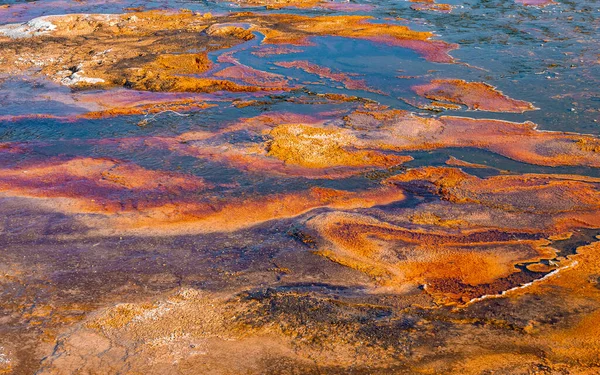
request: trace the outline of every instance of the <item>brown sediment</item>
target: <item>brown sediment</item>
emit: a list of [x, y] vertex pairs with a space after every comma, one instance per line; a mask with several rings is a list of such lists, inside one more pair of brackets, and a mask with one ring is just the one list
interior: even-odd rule
[[[336, 179], [349, 177], [378, 168], [390, 168], [412, 160], [410, 156], [388, 154], [375, 151], [346, 151], [336, 142], [323, 143], [316, 150], [313, 144], [301, 144], [297, 145], [280, 139], [276, 145], [275, 151], [270, 153], [268, 144], [249, 146], [245, 147], [205, 146], [200, 142], [190, 148], [182, 148], [174, 147], [173, 150], [180, 151], [185, 154], [222, 162], [240, 170], [265, 174], [302, 177], [312, 179]], [[342, 154], [335, 154], [331, 150], [341, 150]]]
[[430, 106], [434, 108], [438, 108], [452, 110], [458, 110], [462, 108], [459, 105], [455, 105], [450, 103], [446, 103], [434, 101], [430, 103]]
[[386, 124], [399, 118], [402, 118], [410, 114], [408, 111], [395, 109], [391, 109], [390, 107], [376, 103], [369, 103], [360, 108], [359, 108], [349, 115], [344, 118], [348, 125], [356, 130], [362, 128], [360, 125], [360, 121], [354, 121], [356, 116], [360, 118], [370, 117], [379, 122], [378, 127], [381, 125]]
[[467, 174], [458, 169], [443, 167], [427, 167], [413, 170], [390, 178], [387, 182], [398, 183], [402, 186], [425, 183], [430, 184], [429, 189], [446, 201], [462, 204], [475, 204], [492, 209], [513, 213], [533, 222], [544, 222], [542, 229], [536, 224], [537, 228], [556, 235], [568, 233], [574, 228], [583, 227], [593, 228], [600, 227], [599, 213], [600, 209], [600, 179], [574, 175], [546, 175], [542, 174], [502, 175], [482, 179]]
[[390, 167], [412, 159], [405, 156], [387, 155], [377, 151], [352, 150], [354, 145], [360, 145], [359, 140], [339, 129], [328, 129], [297, 124], [279, 125], [268, 132], [270, 139], [267, 146], [267, 155], [283, 161], [287, 164], [297, 165], [309, 168], [325, 168], [338, 166], [359, 167]]
[[238, 108], [244, 108], [254, 106], [262, 106], [266, 104], [271, 103], [270, 102], [262, 100], [233, 100], [232, 105]]
[[[127, 78], [127, 87], [138, 90], [159, 91], [184, 92], [206, 92], [210, 93], [218, 91], [245, 92], [270, 91], [274, 89], [270, 87], [261, 87], [241, 85], [227, 80], [178, 76], [162, 75], [151, 70], [142, 69], [134, 72]], [[278, 88], [274, 90], [282, 90]]]
[[462, 80], [452, 79], [436, 79], [427, 84], [414, 86], [412, 88], [417, 94], [426, 98], [436, 101], [445, 101], [458, 104], [465, 105], [470, 109], [497, 112], [509, 112], [520, 113], [536, 109], [531, 103], [523, 101], [512, 99], [504, 95], [492, 86], [481, 82], [467, 82]]
[[[21, 72], [31, 66], [38, 66], [41, 73], [62, 84], [77, 87], [108, 87], [123, 86], [140, 90], [208, 92], [221, 90], [238, 91], [259, 91], [260, 87], [242, 86], [229, 81], [198, 77], [212, 66], [205, 53], [181, 54], [181, 50], [188, 50], [192, 47], [212, 51], [237, 45], [254, 36], [250, 33], [227, 29], [209, 28], [214, 22], [210, 15], [199, 15], [189, 12], [174, 13], [150, 11], [117, 15], [99, 15], [89, 14], [57, 16], [49, 16], [44, 19], [56, 27], [51, 32], [34, 37], [35, 43], [27, 38], [2, 38], [4, 58], [0, 71], [9, 74]], [[62, 38], [70, 38], [69, 46], [65, 48]]]
[[451, 228], [462, 223], [446, 223], [442, 226], [435, 225], [433, 230], [411, 229], [377, 220], [368, 216], [345, 213], [322, 214], [306, 223], [320, 238], [317, 253], [336, 262], [361, 271], [371, 276], [378, 286], [404, 292], [425, 283], [428, 291], [442, 302], [464, 301], [485, 294], [490, 290], [502, 290], [506, 288], [504, 280], [519, 272], [514, 265], [525, 262], [536, 262], [545, 258], [553, 258], [555, 253], [547, 240], [537, 240], [530, 234], [507, 231], [479, 229], [464, 229], [458, 232], [444, 231], [444, 227]]
[[191, 76], [206, 72], [212, 65], [206, 54], [187, 54], [175, 55], [165, 54], [159, 56], [153, 61], [127, 73], [125, 79], [125, 85], [129, 88], [138, 90], [157, 91], [200, 92], [210, 92], [223, 90], [230, 91], [260, 91], [261, 87], [248, 87], [239, 85], [229, 81], [207, 78], [202, 78]]
[[422, 10], [442, 12], [443, 13], [448, 13], [452, 10], [452, 6], [450, 4], [436, 3], [435, 0], [412, 0], [410, 1], [416, 4], [411, 5], [411, 9], [422, 11]]
[[[600, 165], [598, 154], [580, 147], [581, 142], [598, 142], [596, 137], [564, 132], [547, 132], [537, 130], [535, 125], [531, 123], [516, 124], [508, 122], [489, 120], [474, 120], [462, 118], [443, 117], [439, 119], [454, 137], [461, 131], [474, 131], [472, 147], [485, 148], [513, 159], [533, 164], [553, 166], [564, 165], [584, 165], [596, 167]], [[469, 147], [469, 142], [465, 142], [466, 138], [457, 142]]]
[[340, 209], [371, 206], [404, 199], [403, 193], [395, 187], [384, 187], [360, 193], [355, 193], [322, 188], [312, 188], [304, 191], [253, 197], [247, 199], [218, 197], [204, 191], [209, 187], [201, 179], [176, 173], [146, 170], [135, 165], [106, 159], [79, 158], [66, 161], [41, 162], [0, 171], [0, 189], [5, 195], [41, 199], [40, 204], [63, 212], [89, 214], [98, 213], [104, 216], [85, 219], [86, 223], [101, 231], [108, 228], [108, 232], [134, 231], [170, 234], [186, 232], [199, 233], [231, 231], [252, 226], [270, 220], [293, 217], [318, 207], [331, 207]]
[[[404, 155], [397, 155], [365, 145], [354, 133], [346, 129], [326, 125], [321, 121], [311, 118], [290, 115], [284, 113], [259, 116], [242, 121], [216, 134], [208, 135], [202, 133], [198, 139], [195, 134], [184, 134], [176, 139], [161, 139], [157, 145], [161, 147], [168, 146], [171, 150], [185, 154], [224, 162], [240, 169], [265, 173], [314, 178], [338, 178], [350, 176], [375, 168], [388, 168], [410, 161], [412, 157]], [[241, 131], [259, 135], [263, 142], [241, 143], [232, 145], [224, 141], [228, 135]]]
[[329, 35], [363, 39], [367, 39], [384, 35], [400, 40], [418, 40], [425, 41], [434, 36], [429, 32], [414, 31], [405, 26], [384, 24], [368, 23], [373, 18], [365, 16], [326, 16], [312, 17], [296, 15], [278, 14], [271, 14], [264, 20], [271, 23], [275, 26], [285, 23], [289, 32], [278, 31], [275, 27], [272, 34], [266, 33], [267, 41], [274, 44], [283, 44], [296, 41], [302, 43], [307, 43], [302, 40], [315, 35]]
[[369, 40], [373, 41], [412, 49], [430, 61], [447, 63], [454, 62], [453, 58], [447, 53], [459, 46], [438, 40], [432, 40], [433, 34], [429, 32], [414, 31], [405, 26], [375, 23], [368, 22], [373, 18], [365, 16], [328, 16], [310, 17], [297, 15], [273, 14], [263, 17], [253, 14], [243, 15], [239, 14], [236, 19], [253, 22], [257, 25], [254, 29], [264, 34], [266, 44], [276, 44], [311, 45], [310, 38], [314, 36], [336, 36]]
[[405, 196], [400, 189], [386, 186], [358, 193], [322, 188], [313, 188], [295, 193], [284, 193], [267, 196], [243, 199], [232, 199], [214, 198], [206, 202], [181, 204], [148, 210], [141, 215], [135, 214], [130, 217], [122, 215], [113, 217], [110, 221], [110, 229], [105, 231], [104, 224], [100, 220], [96, 226], [99, 233], [121, 233], [130, 232], [142, 235], [175, 235], [201, 233], [229, 232], [251, 227], [272, 220], [292, 218], [318, 208], [352, 209], [370, 207], [403, 200]]
[[167, 54], [159, 55], [157, 59], [144, 68], [147, 69], [154, 69], [162, 71], [166, 73], [187, 74], [199, 74], [209, 70], [212, 64], [205, 53], [200, 54]]
[[349, 75], [341, 72], [334, 72], [329, 68], [317, 65], [305, 60], [300, 61], [279, 62], [274, 65], [287, 68], [295, 68], [300, 69], [308, 73], [317, 75], [320, 77], [342, 83], [348, 90], [360, 90], [379, 93], [383, 92], [369, 88], [365, 81], [351, 78]]
[[490, 177], [483, 179], [467, 174], [459, 169], [444, 167], [426, 167], [412, 170], [392, 177], [387, 181], [403, 184], [419, 181], [428, 182], [435, 186], [434, 190], [446, 200], [456, 203], [475, 203], [508, 211], [527, 212], [558, 215], [562, 213], [570, 213], [594, 211], [600, 209], [600, 191], [598, 190], [600, 179], [575, 175], [543, 174], [503, 175]]
[[437, 118], [425, 118], [406, 113], [398, 113], [394, 119], [380, 121], [375, 117], [382, 110], [359, 111], [346, 117], [347, 125], [356, 128], [367, 126], [377, 129], [369, 134], [368, 140], [362, 139], [363, 144], [368, 144], [373, 148], [377, 148], [401, 151], [435, 149], [453, 147], [472, 147], [488, 150], [518, 161], [532, 164], [550, 166], [560, 166], [564, 165], [600, 167], [600, 155], [591, 147], [599, 141], [595, 137], [576, 133], [541, 131], [536, 129], [536, 125], [530, 122], [518, 123], [505, 121], [444, 116]]
[[[422, 285], [440, 303], [467, 303], [489, 296], [501, 296], [552, 274], [571, 264], [569, 260], [563, 258], [548, 264], [538, 262], [544, 259], [554, 259], [558, 251], [549, 246], [552, 241], [563, 239], [571, 234], [573, 229], [583, 227], [600, 228], [600, 179], [569, 175], [527, 175], [497, 176], [482, 179], [467, 174], [458, 169], [443, 167], [423, 167], [389, 178], [385, 183], [398, 184], [405, 190], [419, 192], [428, 191], [439, 196], [445, 202], [450, 202], [451, 206], [440, 203], [420, 206], [396, 215], [378, 213], [377, 217], [364, 214], [332, 212], [312, 217], [306, 224], [308, 232], [317, 238], [315, 252], [335, 262], [360, 271], [370, 276], [379, 288], [403, 293]], [[526, 264], [529, 271], [541, 273], [534, 277], [516, 268], [520, 264]]]
[[254, 36], [252, 32], [246, 28], [226, 23], [220, 23], [216, 24], [213, 24], [206, 29], [206, 33], [211, 36], [230, 37], [234, 37], [242, 40], [247, 41], [254, 39]]
[[107, 159], [76, 158], [69, 160], [53, 160], [7, 169], [0, 170], [0, 190], [6, 195], [39, 198], [63, 199], [71, 200], [67, 205], [67, 211], [82, 212], [114, 212], [141, 209], [169, 203], [171, 198], [185, 192], [191, 193], [204, 190], [207, 186], [202, 180], [194, 177], [171, 172], [146, 170], [134, 164]]
[[600, 141], [599, 139], [591, 138], [584, 138], [577, 141], [577, 146], [580, 150], [588, 152], [600, 153]]
[[[326, 35], [365, 39], [412, 48], [432, 61], [447, 62], [453, 61], [447, 52], [456, 47], [440, 41], [429, 40], [434, 34], [410, 30], [405, 26], [370, 23], [370, 17], [354, 16], [333, 16], [311, 17], [278, 14], [264, 15], [241, 13], [219, 18], [187, 12], [172, 13], [168, 12], [150, 11], [117, 15], [81, 14], [45, 17], [43, 21], [53, 25], [53, 29], [10, 37], [0, 37], [4, 58], [0, 66], [0, 73], [12, 75], [36, 66], [42, 75], [68, 86], [105, 88], [122, 86], [139, 90], [194, 92], [232, 91], [237, 92], [269, 91], [274, 88], [255, 85], [240, 85], [230, 81], [201, 76], [212, 66], [206, 53], [235, 46], [252, 38], [252, 30], [265, 33], [265, 43], [286, 44], [307, 44], [312, 36]], [[189, 50], [192, 46], [206, 52], [181, 54], [181, 50]], [[249, 24], [249, 28], [238, 27], [230, 21]], [[70, 44], [65, 48], [62, 38], [68, 38]], [[7, 30], [14, 26], [8, 25]]]
[[328, 100], [328, 101], [339, 102], [349, 102], [364, 101], [368, 101], [370, 100], [366, 99], [356, 96], [344, 94], [338, 94], [327, 93], [323, 94], [316, 94], [316, 97], [320, 98], [324, 98]]
[[261, 57], [266, 57], [276, 55], [280, 55], [294, 53], [299, 53], [305, 51], [302, 49], [292, 47], [278, 46], [271, 46], [269, 47], [263, 47], [257, 50], [252, 52], [252, 54]]

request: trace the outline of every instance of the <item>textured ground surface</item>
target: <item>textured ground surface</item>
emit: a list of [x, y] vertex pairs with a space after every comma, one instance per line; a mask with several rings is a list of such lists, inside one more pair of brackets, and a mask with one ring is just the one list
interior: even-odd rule
[[7, 1], [0, 8], [0, 374], [492, 374], [600, 374], [600, 25], [599, 1], [474, 0], [348, 1], [329, 0], [89, 1], [55, 0]]

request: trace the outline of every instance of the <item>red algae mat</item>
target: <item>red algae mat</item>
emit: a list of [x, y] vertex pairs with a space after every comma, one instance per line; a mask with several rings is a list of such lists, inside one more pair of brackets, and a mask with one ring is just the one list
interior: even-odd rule
[[43, 0], [25, 3], [10, 0], [0, 10], [0, 374], [363, 374], [560, 375], [600, 373], [600, 111], [598, 104], [600, 81], [600, 11], [594, 1], [417, 1], [389, 2], [321, 0], [105, 1]]

